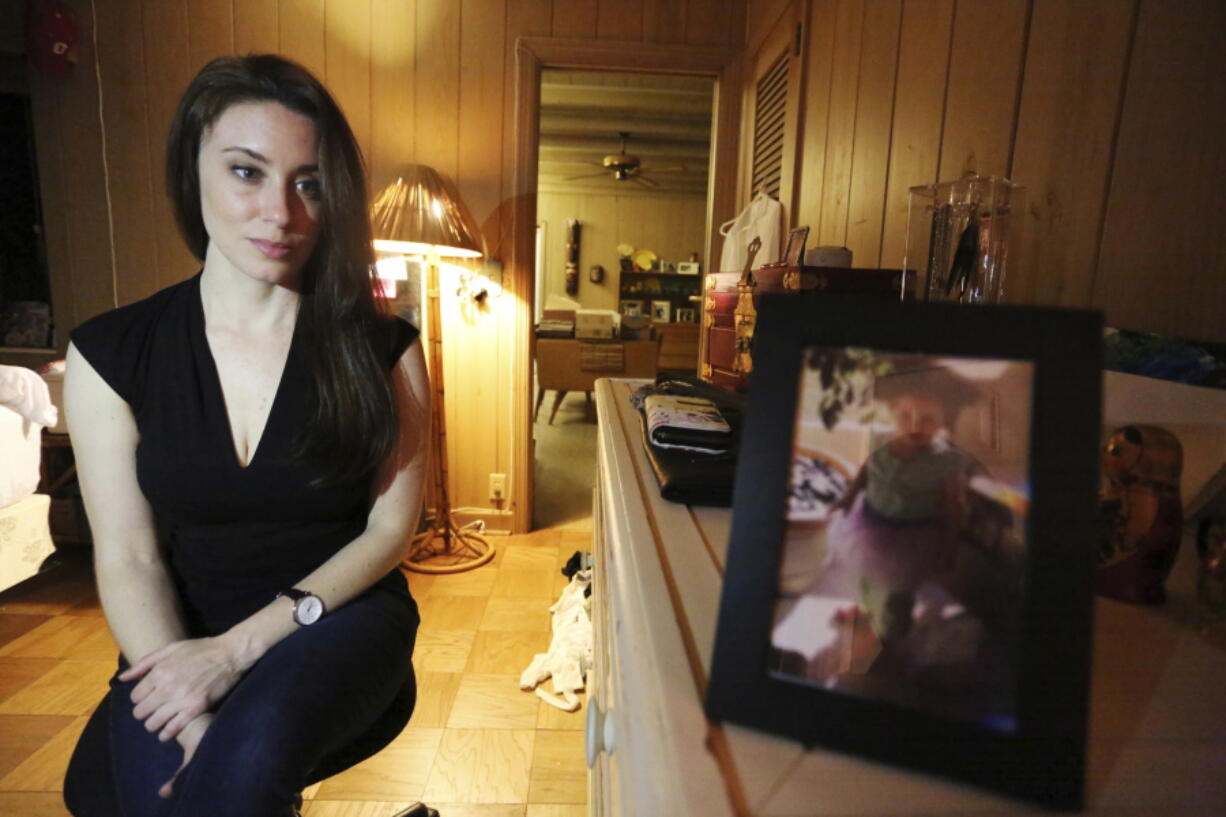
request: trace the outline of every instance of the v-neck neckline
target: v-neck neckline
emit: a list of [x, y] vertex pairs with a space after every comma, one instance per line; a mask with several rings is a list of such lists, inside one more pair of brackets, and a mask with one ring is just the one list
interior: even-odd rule
[[230, 417], [229, 409], [220, 377], [220, 372], [207, 335], [207, 326], [201, 286], [203, 271], [196, 276], [195, 297], [195, 312], [197, 337], [207, 363], [205, 367], [209, 372], [213, 393], [212, 398], [221, 411], [223, 432], [230, 460], [239, 471], [248, 471], [264, 450], [266, 440], [281, 402], [281, 398], [297, 345], [298, 333], [297, 317], [286, 356], [273, 398], [258, 438], [244, 464], [240, 458]]

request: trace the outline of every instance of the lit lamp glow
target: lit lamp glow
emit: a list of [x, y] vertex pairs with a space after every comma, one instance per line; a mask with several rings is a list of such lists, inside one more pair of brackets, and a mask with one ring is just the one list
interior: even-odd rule
[[372, 205], [371, 215], [375, 249], [382, 252], [430, 256], [477, 258], [483, 256], [470, 216], [457, 196], [453, 196], [437, 172], [425, 165], [415, 165], [406, 169], [398, 180], [384, 188]]
[[408, 281], [408, 273], [405, 256], [397, 254], [383, 257], [378, 259], [375, 264], [376, 270], [377, 286], [376, 295], [390, 300], [397, 298], [397, 281]]
[[426, 257], [426, 301], [423, 315], [429, 350], [427, 357], [433, 387], [431, 451], [431, 474], [435, 505], [428, 529], [417, 535], [404, 565], [410, 570], [426, 573], [455, 573], [490, 562], [494, 554], [493, 546], [478, 532], [455, 524], [449, 499], [443, 376], [442, 338], [443, 326], [439, 309], [439, 270], [441, 257], [476, 258], [483, 256], [473, 220], [461, 200], [432, 168], [413, 164], [377, 196], [370, 210], [375, 249], [381, 253], [398, 254], [398, 270], [388, 257], [377, 262], [376, 273], [383, 280], [383, 264], [388, 261], [388, 281], [394, 288], [394, 280], [407, 280], [403, 255], [418, 255]]

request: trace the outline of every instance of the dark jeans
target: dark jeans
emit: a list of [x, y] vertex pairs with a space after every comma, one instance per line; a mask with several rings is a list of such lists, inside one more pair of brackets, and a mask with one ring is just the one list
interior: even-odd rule
[[65, 803], [75, 817], [191, 817], [198, 815], [237, 817], [279, 817], [290, 814], [295, 796], [306, 786], [337, 773], [373, 755], [395, 738], [407, 723], [417, 697], [411, 658], [419, 619], [413, 600], [376, 588], [279, 642], [245, 675], [220, 705], [191, 762], [175, 782], [173, 798], [162, 800], [156, 791], [173, 775], [183, 759], [178, 741], [159, 742], [133, 715], [129, 696], [135, 684], [111, 679], [111, 689], [87, 724], [70, 762], [64, 786]]

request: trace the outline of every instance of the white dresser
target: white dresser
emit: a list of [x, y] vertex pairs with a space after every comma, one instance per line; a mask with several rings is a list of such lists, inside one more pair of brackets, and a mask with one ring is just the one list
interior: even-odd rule
[[[595, 576], [592, 611], [595, 633], [595, 666], [591, 676], [587, 731], [591, 813], [611, 817], [712, 817], [891, 816], [1010, 815], [1047, 813], [977, 789], [730, 725], [709, 723], [701, 708], [711, 658], [731, 513], [727, 510], [691, 507], [663, 501], [642, 449], [638, 416], [627, 400], [637, 381], [600, 380], [596, 387], [599, 424], [599, 475], [595, 501]], [[1172, 600], [1161, 609], [1146, 609], [1100, 600], [1097, 605], [1086, 812], [1123, 817], [1221, 817], [1226, 811], [1226, 646], [1199, 637], [1186, 626], [1195, 565], [1187, 542], [1168, 586]]]

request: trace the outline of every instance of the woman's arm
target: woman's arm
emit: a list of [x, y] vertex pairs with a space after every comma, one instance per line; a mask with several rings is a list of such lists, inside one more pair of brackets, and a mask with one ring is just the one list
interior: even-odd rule
[[[375, 497], [363, 532], [295, 586], [318, 595], [330, 612], [359, 595], [403, 560], [416, 529], [425, 474], [430, 417], [428, 380], [420, 341], [413, 341], [402, 357], [392, 378], [400, 422], [398, 447], [381, 466], [375, 480]], [[277, 598], [218, 637], [175, 642], [143, 658], [120, 677], [125, 680], [143, 678], [134, 690], [135, 712], [150, 731], [161, 731], [160, 739], [167, 740], [223, 696], [274, 644], [299, 629], [292, 616], [293, 602], [287, 598]]]
[[69, 344], [64, 385], [64, 404], [83, 498], [93, 535], [95, 570], [99, 594], [110, 629], [129, 663], [186, 636], [173, 584], [157, 542], [153, 514], [136, 480], [135, 452], [139, 436], [130, 407], [110, 387], [73, 345]]
[[[335, 610], [367, 589], [401, 562], [407, 553], [417, 526], [426, 471], [430, 422], [428, 377], [420, 340], [415, 340], [404, 353], [393, 377], [393, 385], [400, 421], [399, 446], [381, 467], [375, 479], [375, 497], [364, 532], [296, 585], [320, 597], [328, 611]], [[234, 627], [223, 636], [244, 668], [249, 668], [273, 645], [299, 628], [292, 618], [293, 602], [281, 597]]]

